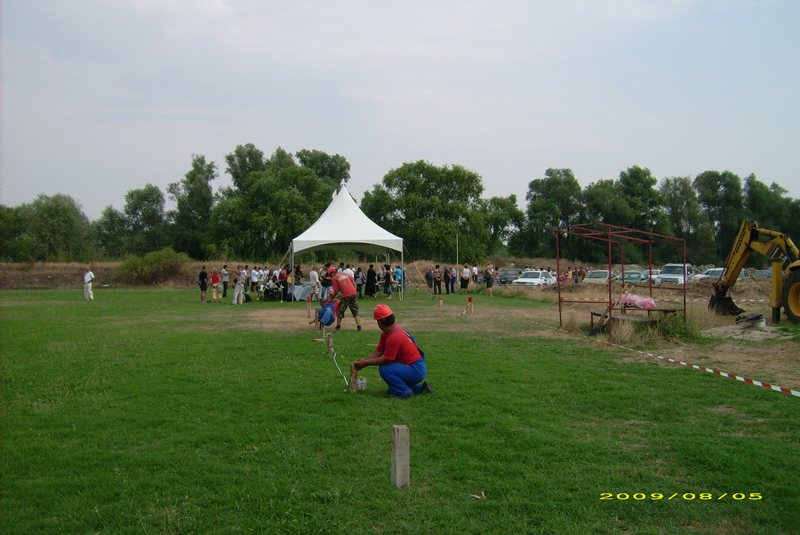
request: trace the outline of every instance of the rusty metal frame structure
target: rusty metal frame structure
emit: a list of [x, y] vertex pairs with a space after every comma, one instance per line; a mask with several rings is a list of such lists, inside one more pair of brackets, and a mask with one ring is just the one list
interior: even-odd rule
[[[612, 297], [612, 254], [613, 246], [618, 245], [620, 249], [620, 261], [623, 276], [625, 271], [624, 252], [625, 245], [635, 245], [640, 246], [647, 245], [648, 249], [649, 269], [651, 274], [653, 267], [652, 248], [654, 244], [670, 242], [681, 244], [682, 250], [683, 264], [686, 265], [686, 245], [684, 239], [597, 222], [592, 223], [546, 228], [556, 234], [556, 254], [557, 274], [561, 274], [560, 264], [561, 248], [560, 240], [562, 235], [591, 239], [607, 243], [608, 249], [608, 270], [609, 274], [608, 297], [606, 304], [606, 313], [611, 317], [614, 301]], [[564, 299], [561, 293], [561, 280], [557, 277], [558, 285], [559, 323], [563, 328], [562, 308], [564, 303], [588, 303], [584, 300]], [[678, 310], [682, 312], [686, 322], [686, 304], [687, 300], [686, 281], [685, 275], [682, 288], [671, 286], [658, 286], [663, 289], [681, 291], [683, 296], [683, 308]], [[649, 287], [649, 298], [653, 296], [653, 281], [650, 277], [647, 285], [635, 284], [636, 287]]]

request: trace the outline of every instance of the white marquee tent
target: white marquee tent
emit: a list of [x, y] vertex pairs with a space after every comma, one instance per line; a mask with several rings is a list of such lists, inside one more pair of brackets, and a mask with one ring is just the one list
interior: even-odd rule
[[291, 265], [294, 270], [294, 258], [297, 254], [336, 248], [376, 254], [386, 255], [388, 264], [391, 251], [400, 251], [401, 263], [404, 268], [403, 255], [403, 239], [390, 233], [373, 222], [359, 208], [343, 184], [327, 208], [314, 224], [291, 242]]

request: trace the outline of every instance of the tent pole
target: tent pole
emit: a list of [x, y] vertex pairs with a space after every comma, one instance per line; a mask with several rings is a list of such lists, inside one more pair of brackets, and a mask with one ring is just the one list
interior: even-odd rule
[[289, 275], [292, 276], [291, 299], [295, 298], [294, 297], [295, 278], [294, 275], [294, 255], [293, 240], [290, 244], [290, 271]]

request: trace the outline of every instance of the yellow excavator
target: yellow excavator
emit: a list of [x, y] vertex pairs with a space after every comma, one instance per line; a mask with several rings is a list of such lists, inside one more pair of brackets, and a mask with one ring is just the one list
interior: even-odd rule
[[764, 229], [756, 221], [744, 220], [731, 251], [724, 265], [725, 269], [717, 282], [713, 284], [716, 294], [710, 298], [708, 308], [719, 314], [728, 315], [737, 315], [745, 312], [734, 304], [731, 297], [727, 295], [754, 250], [770, 258], [772, 266], [772, 284], [770, 296], [770, 306], [772, 310], [772, 323], [780, 323], [780, 309], [783, 307], [788, 320], [794, 323], [800, 322], [800, 252], [790, 237], [780, 232]]

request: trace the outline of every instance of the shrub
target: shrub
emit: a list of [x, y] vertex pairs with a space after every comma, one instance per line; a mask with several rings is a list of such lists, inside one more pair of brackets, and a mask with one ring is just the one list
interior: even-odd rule
[[114, 276], [115, 281], [125, 284], [157, 284], [166, 282], [174, 278], [185, 278], [186, 269], [191, 260], [185, 253], [177, 253], [170, 247], [158, 251], [147, 253], [144, 257], [130, 256], [118, 268]]

